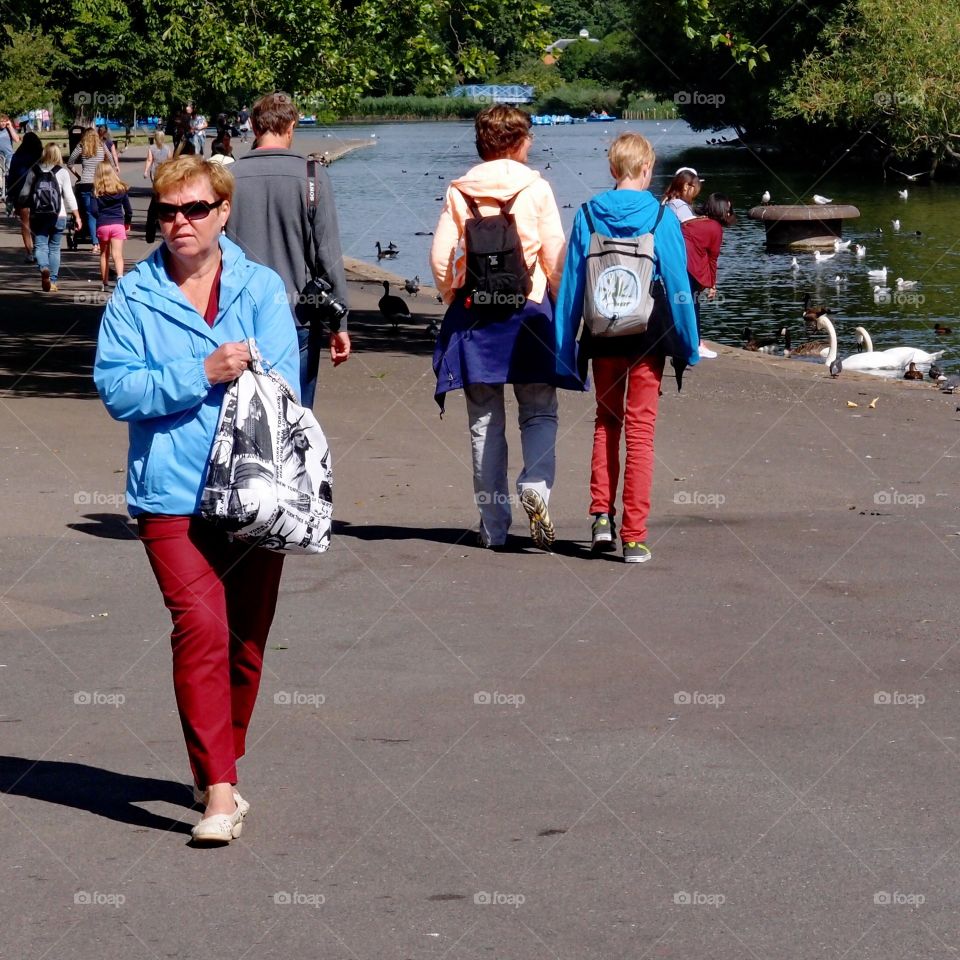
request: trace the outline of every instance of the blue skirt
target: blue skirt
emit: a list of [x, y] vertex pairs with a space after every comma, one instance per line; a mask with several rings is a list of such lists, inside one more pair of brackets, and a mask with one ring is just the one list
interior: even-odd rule
[[587, 388], [576, 374], [558, 374], [557, 369], [553, 307], [548, 297], [542, 304], [528, 299], [521, 310], [508, 314], [465, 305], [463, 297], [458, 297], [448, 308], [441, 325], [433, 358], [433, 368], [437, 378], [435, 398], [442, 411], [446, 392], [472, 384], [545, 383], [561, 388], [581, 391]]

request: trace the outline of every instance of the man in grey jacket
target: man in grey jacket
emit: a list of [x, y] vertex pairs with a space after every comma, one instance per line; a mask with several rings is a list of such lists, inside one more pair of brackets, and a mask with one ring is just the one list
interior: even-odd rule
[[[226, 228], [227, 236], [241, 246], [248, 258], [273, 268], [282, 278], [296, 323], [300, 346], [300, 400], [306, 407], [313, 405], [324, 331], [319, 323], [309, 324], [309, 305], [300, 294], [312, 275], [311, 265], [332, 286], [332, 295], [346, 305], [347, 293], [336, 213], [329, 176], [318, 162], [316, 171], [317, 203], [312, 215], [309, 194], [307, 158], [290, 150], [299, 113], [290, 96], [281, 92], [263, 95], [252, 107], [251, 121], [255, 137], [255, 149], [231, 166], [236, 182], [231, 213]], [[346, 317], [329, 321], [328, 348], [334, 366], [348, 359], [351, 348]]]

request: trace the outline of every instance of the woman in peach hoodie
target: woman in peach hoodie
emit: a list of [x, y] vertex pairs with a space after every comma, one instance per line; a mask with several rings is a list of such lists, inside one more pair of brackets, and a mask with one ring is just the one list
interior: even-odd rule
[[[463, 388], [466, 399], [472, 447], [475, 500], [480, 514], [479, 545], [494, 548], [504, 546], [511, 521], [511, 496], [508, 490], [504, 384], [512, 384], [517, 403], [524, 466], [517, 480], [517, 497], [528, 516], [533, 542], [542, 549], [550, 549], [556, 535], [547, 508], [555, 473], [555, 443], [558, 426], [556, 388], [585, 389], [575, 369], [557, 370], [553, 306], [560, 284], [565, 252], [564, 236], [557, 204], [549, 184], [525, 163], [532, 141], [530, 116], [512, 106], [496, 105], [483, 110], [476, 118], [476, 146], [482, 162], [450, 184], [431, 250], [431, 266], [437, 288], [448, 307], [436, 344], [433, 365], [437, 378], [436, 399], [442, 410], [446, 392]], [[522, 251], [522, 293], [486, 293], [467, 270], [466, 224], [503, 213], [513, 218]]]

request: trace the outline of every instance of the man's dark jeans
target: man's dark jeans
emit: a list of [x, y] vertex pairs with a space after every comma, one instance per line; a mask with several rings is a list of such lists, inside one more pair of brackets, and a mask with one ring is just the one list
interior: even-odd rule
[[326, 332], [321, 323], [314, 326], [297, 326], [300, 354], [300, 391], [301, 405], [309, 409], [313, 407], [317, 381], [320, 357], [327, 337]]

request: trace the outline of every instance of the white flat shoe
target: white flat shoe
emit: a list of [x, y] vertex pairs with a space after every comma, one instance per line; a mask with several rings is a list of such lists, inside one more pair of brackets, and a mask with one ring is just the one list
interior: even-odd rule
[[192, 841], [196, 843], [228, 843], [241, 835], [243, 823], [243, 815], [238, 806], [233, 814], [219, 814], [204, 818], [191, 830]]
[[[233, 797], [242, 816], [244, 817], [249, 813], [250, 805], [234, 788], [233, 793]], [[208, 802], [208, 791], [199, 789], [195, 784], [193, 790], [194, 802], [205, 807]]]

